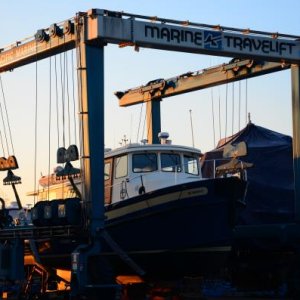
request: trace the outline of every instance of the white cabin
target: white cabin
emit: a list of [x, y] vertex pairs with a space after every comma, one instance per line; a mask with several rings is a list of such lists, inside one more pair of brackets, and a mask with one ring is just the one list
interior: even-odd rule
[[105, 153], [105, 164], [104, 168], [105, 180], [105, 203], [110, 204], [148, 192], [170, 186], [201, 179], [201, 170], [199, 160], [202, 154], [200, 150], [189, 147], [166, 144], [129, 144], [125, 146]]
[[[159, 189], [174, 185], [202, 179], [200, 164], [201, 151], [197, 149], [190, 147], [167, 144], [129, 144], [113, 150], [105, 151], [104, 175], [105, 187], [105, 204], [109, 204], [113, 203]], [[32, 196], [36, 194], [38, 201], [43, 200], [64, 199], [76, 196], [73, 188], [67, 178], [61, 179], [56, 179], [56, 173], [49, 176], [43, 176], [40, 180], [41, 188], [37, 191], [26, 194]], [[74, 182], [80, 191], [81, 178], [75, 178]]]

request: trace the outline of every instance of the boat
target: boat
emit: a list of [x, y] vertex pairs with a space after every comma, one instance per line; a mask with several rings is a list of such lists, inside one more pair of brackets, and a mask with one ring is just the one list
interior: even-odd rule
[[[114, 267], [117, 273], [122, 274], [134, 273], [133, 266], [125, 257], [129, 257], [147, 274], [170, 276], [170, 272], [179, 276], [195, 274], [199, 272], [199, 266], [204, 267], [206, 258], [201, 260], [209, 253], [218, 256], [230, 253], [232, 238], [232, 230], [235, 224], [235, 212], [238, 205], [243, 202], [247, 183], [238, 176], [227, 176], [209, 179], [202, 177], [200, 159], [202, 155], [201, 151], [193, 147], [173, 145], [166, 139], [162, 139], [162, 144], [128, 144], [116, 149], [105, 151], [104, 175], [105, 183], [105, 230], [110, 238], [103, 238], [102, 254]], [[43, 187], [37, 194], [39, 199], [31, 211], [33, 225], [38, 227], [61, 226], [84, 226], [84, 208], [79, 193], [81, 181], [77, 172], [76, 182], [68, 183], [69, 176], [58, 177], [63, 168], [56, 168], [56, 173], [40, 179]], [[53, 239], [35, 241], [39, 259], [43, 264], [62, 269], [70, 269], [70, 253], [85, 240], [85, 234], [80, 234], [77, 239], [71, 238], [60, 241]]]
[[247, 207], [239, 214], [238, 225], [254, 225], [291, 223], [295, 221], [294, 192], [294, 176], [293, 169], [292, 138], [289, 136], [252, 123], [250, 120], [247, 125], [234, 135], [225, 139], [220, 140], [216, 148], [207, 152], [201, 157], [202, 165], [202, 172], [205, 177], [214, 177], [214, 169], [218, 168], [221, 163], [224, 163], [223, 156], [223, 149], [228, 144], [235, 144], [244, 141], [247, 145], [247, 155], [242, 159], [254, 164], [254, 167], [248, 170], [247, 175], [247, 179], [248, 185], [246, 199]]

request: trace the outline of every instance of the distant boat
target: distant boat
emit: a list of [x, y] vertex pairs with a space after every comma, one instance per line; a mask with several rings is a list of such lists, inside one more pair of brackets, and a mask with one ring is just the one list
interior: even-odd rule
[[[197, 263], [191, 258], [204, 253], [221, 253], [230, 251], [232, 239], [232, 229], [235, 223], [235, 210], [238, 202], [243, 200], [246, 182], [235, 176], [211, 179], [202, 178], [200, 163], [201, 152], [196, 148], [166, 144], [129, 144], [125, 146], [105, 153], [104, 171], [105, 175], [105, 225], [106, 231], [123, 252], [130, 257], [149, 274], [160, 272], [171, 272], [183, 274], [190, 274], [196, 271]], [[57, 200], [57, 193], [62, 193], [61, 187], [64, 186], [64, 195], [74, 194], [73, 185], [68, 185], [66, 181], [60, 182], [51, 175], [51, 185], [47, 177], [42, 178], [43, 188], [38, 194], [39, 201], [31, 211], [33, 224], [37, 226], [77, 225], [82, 222], [82, 203], [79, 196]], [[41, 262], [54, 267], [70, 269], [70, 260], [65, 258], [74, 250], [78, 243], [72, 238], [72, 242], [63, 241], [63, 247], [57, 240], [35, 240], [38, 246]], [[122, 273], [132, 272], [129, 266], [113, 250], [109, 243], [104, 242], [102, 254]], [[80, 180], [76, 179], [76, 186], [80, 188]], [[173, 265], [172, 269], [168, 268], [169, 264]]]

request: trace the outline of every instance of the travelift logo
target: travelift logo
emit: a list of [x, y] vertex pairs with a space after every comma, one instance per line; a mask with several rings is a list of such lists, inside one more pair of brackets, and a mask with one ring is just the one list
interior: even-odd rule
[[221, 32], [205, 31], [204, 32], [204, 48], [207, 49], [218, 50], [222, 50], [222, 34]]
[[155, 44], [160, 44], [166, 46], [172, 50], [173, 46], [175, 51], [177, 47], [183, 47], [182, 51], [184, 51], [184, 46], [187, 49], [195, 49], [196, 52], [201, 49], [206, 53], [218, 51], [222, 53], [230, 52], [234, 56], [238, 55], [245, 56], [249, 55], [254, 56], [267, 56], [280, 58], [283, 56], [292, 57], [296, 58], [299, 54], [300, 49], [300, 45], [293, 41], [292, 40], [258, 36], [253, 36], [245, 34], [229, 33], [222, 31], [212, 31], [180, 26], [157, 24], [147, 24], [142, 22], [143, 28], [142, 30], [143, 36], [135, 30], [136, 42], [140, 38], [144, 41], [150, 41]]

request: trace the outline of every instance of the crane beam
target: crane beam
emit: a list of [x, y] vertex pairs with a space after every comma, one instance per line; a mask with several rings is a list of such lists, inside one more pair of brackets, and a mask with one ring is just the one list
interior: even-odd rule
[[280, 62], [300, 64], [300, 37], [292, 35], [284, 35], [277, 33], [259, 32], [248, 29], [228, 28], [220, 26], [214, 26], [183, 21], [173, 20], [129, 14], [121, 12], [114, 12], [96, 9], [89, 12], [93, 17], [93, 21], [97, 24], [94, 31], [89, 34], [90, 38], [100, 38], [103, 42], [130, 45], [136, 48], [141, 47], [156, 49], [221, 56], [258, 59], [266, 61]]
[[79, 13], [72, 21], [68, 20], [60, 27], [53, 24], [47, 29], [39, 30], [32, 41], [18, 42], [8, 48], [0, 49], [0, 72], [7, 71], [76, 47], [76, 31], [74, 35], [74, 25], [81, 16], [86, 17], [88, 23], [86, 35], [87, 42], [104, 44], [109, 43], [119, 44], [120, 46], [131, 45], [136, 49], [140, 47], [219, 56], [246, 58], [290, 64], [300, 64], [300, 40], [299, 36], [242, 29], [202, 24], [186, 21], [182, 21], [151, 17], [99, 9], [92, 9], [85, 13]]
[[51, 56], [75, 48], [75, 34], [66, 34], [62, 37], [57, 36], [53, 37], [47, 37], [47, 42], [40, 42], [35, 39], [30, 40], [23, 43], [17, 42], [5, 49], [0, 49], [0, 73], [14, 69]]
[[119, 106], [128, 106], [153, 100], [173, 96], [223, 84], [245, 79], [283, 70], [290, 68], [290, 65], [271, 62], [258, 62], [247, 59], [233, 62], [195, 72], [189, 72], [169, 79], [152, 81], [145, 85], [122, 92], [117, 92], [115, 93], [119, 100]]

